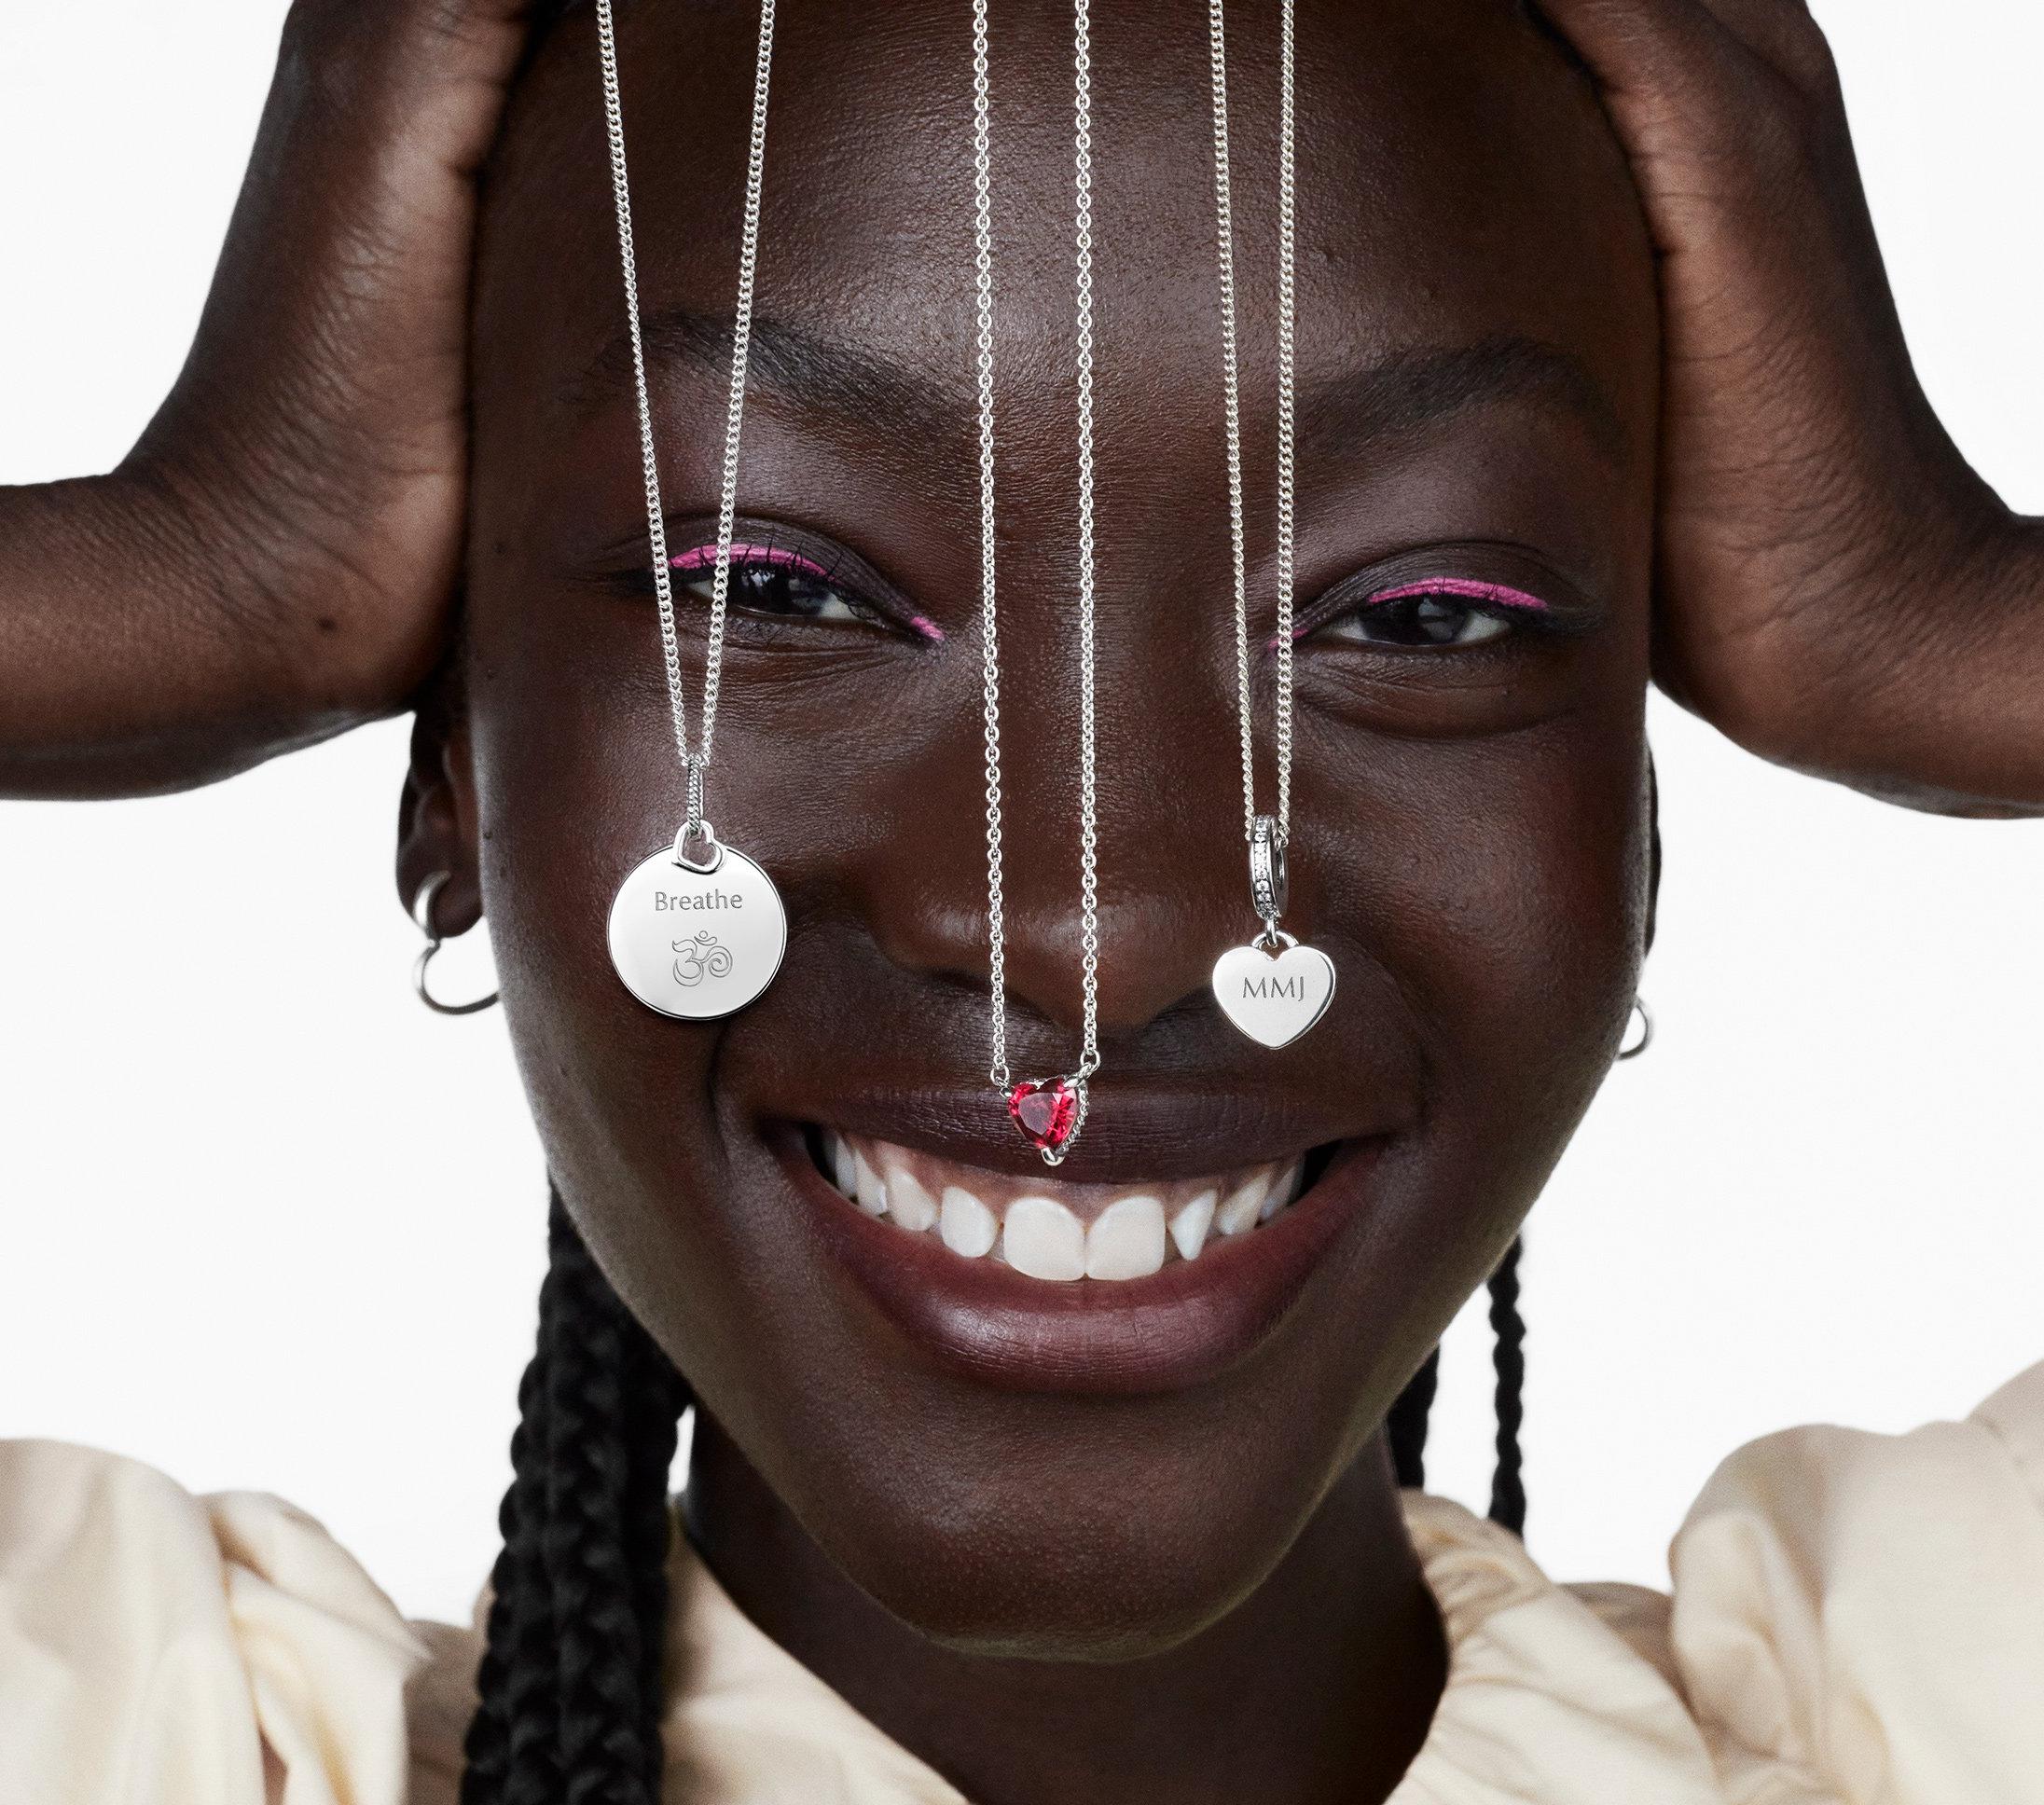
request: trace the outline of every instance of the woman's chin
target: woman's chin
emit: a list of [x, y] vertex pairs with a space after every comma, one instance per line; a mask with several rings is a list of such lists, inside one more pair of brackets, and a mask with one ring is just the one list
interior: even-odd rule
[[1082, 1523], [1036, 1511], [1016, 1498], [1001, 1509], [1002, 1534], [918, 1518], [894, 1521], [891, 1534], [877, 1537], [870, 1522], [861, 1525], [861, 1541], [839, 1559], [846, 1576], [892, 1618], [919, 1636], [953, 1652], [983, 1659], [1043, 1662], [1118, 1663], [1166, 1655], [1214, 1627], [1263, 1583], [1288, 1550], [1292, 1524], [1286, 1519], [1244, 1509], [1224, 1521], [1159, 1523], [1134, 1507], [1114, 1517], [1102, 1510]]

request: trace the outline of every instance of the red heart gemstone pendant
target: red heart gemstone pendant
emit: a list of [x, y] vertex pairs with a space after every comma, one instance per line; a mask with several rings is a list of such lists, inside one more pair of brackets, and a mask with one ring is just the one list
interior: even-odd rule
[[1086, 1110], [1084, 1082], [1059, 1077], [1048, 1080], [1021, 1082], [1014, 1086], [1007, 1097], [1007, 1111], [1023, 1136], [1053, 1164], [1060, 1161], [1082, 1127]]

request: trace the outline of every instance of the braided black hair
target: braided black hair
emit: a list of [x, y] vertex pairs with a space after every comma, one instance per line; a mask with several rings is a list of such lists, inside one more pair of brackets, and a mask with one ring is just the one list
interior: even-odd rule
[[542, 1289], [537, 1349], [520, 1385], [520, 1422], [512, 1442], [513, 1480], [499, 1515], [504, 1544], [495, 1566], [461, 1805], [656, 1805], [660, 1795], [667, 1569], [670, 1526], [667, 1486], [687, 1395], [684, 1383], [602, 1277], [556, 1197], [550, 1208], [550, 1267]]
[[1399, 1486], [1415, 1491], [1425, 1487], [1424, 1455], [1430, 1412], [1438, 1384], [1440, 1350], [1436, 1345], [1393, 1406], [1386, 1421], [1386, 1431]]
[[1497, 1422], [1496, 1458], [1489, 1517], [1523, 1537], [1526, 1510], [1520, 1437], [1524, 1423], [1525, 1324], [1519, 1306], [1519, 1270], [1524, 1242], [1516, 1237], [1489, 1280], [1490, 1302], [1489, 1319], [1494, 1333], [1495, 1406]]
[[[1495, 1405], [1497, 1416], [1497, 1456], [1489, 1511], [1490, 1519], [1523, 1537], [1526, 1510], [1520, 1437], [1524, 1423], [1525, 1322], [1519, 1308], [1522, 1240], [1515, 1239], [1489, 1280], [1489, 1321], [1494, 1332]], [[1385, 1425], [1397, 1482], [1403, 1488], [1421, 1489], [1425, 1482], [1424, 1458], [1430, 1412], [1438, 1385], [1440, 1349], [1436, 1346], [1394, 1404]]]

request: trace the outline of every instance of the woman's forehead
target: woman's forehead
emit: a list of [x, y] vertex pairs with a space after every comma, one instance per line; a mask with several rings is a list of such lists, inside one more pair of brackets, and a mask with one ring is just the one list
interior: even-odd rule
[[[1613, 442], [1650, 444], [1656, 351], [1650, 260], [1623, 166], [1586, 83], [1507, 0], [1308, 1], [1298, 8], [1301, 392], [1398, 412], [1380, 373], [1425, 362], [1430, 386], [1499, 383], [1580, 408]], [[780, 334], [754, 361], [769, 390], [777, 372], [847, 420], [915, 432], [969, 403], [972, 207], [970, 9], [958, 0], [899, 0], [880, 7], [792, 0], [778, 12], [759, 279], [761, 316]], [[1093, 33], [1095, 256], [1104, 399], [1168, 420], [1217, 358], [1212, 117], [1204, 8], [1143, 3], [1097, 14]], [[621, 307], [592, 21], [579, 7], [554, 35], [518, 102], [495, 168], [483, 267], [482, 382], [499, 363], [573, 406], [619, 375]], [[643, 5], [620, 17], [621, 61], [642, 291], [661, 363], [709, 373], [727, 358], [758, 8], [725, 4]], [[1070, 361], [1072, 130], [1070, 6], [1013, 0], [995, 14], [993, 77], [998, 343], [1004, 395], [1062, 406]], [[1247, 398], [1269, 390], [1275, 310], [1278, 11], [1274, 0], [1239, 0], [1230, 10], [1230, 98]]]

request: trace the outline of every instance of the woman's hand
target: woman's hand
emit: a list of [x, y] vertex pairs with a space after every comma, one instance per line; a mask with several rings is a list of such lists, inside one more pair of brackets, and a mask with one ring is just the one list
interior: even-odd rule
[[1656, 675], [1670, 693], [1760, 754], [1918, 806], [1980, 814], [2044, 810], [2044, 532], [2009, 514], [1954, 448], [1916, 381], [1867, 209], [1831, 56], [1803, 0], [1541, 0], [1545, 12], [1591, 66], [1633, 165], [1661, 262], [1665, 344]]
[[126, 794], [200, 783], [402, 707], [442, 651], [462, 549], [466, 488], [466, 336], [476, 184], [524, 39], [527, 7], [517, 0], [295, 0], [248, 172], [193, 348], [176, 385], [132, 453], [109, 476], [0, 491], [0, 794]]

